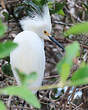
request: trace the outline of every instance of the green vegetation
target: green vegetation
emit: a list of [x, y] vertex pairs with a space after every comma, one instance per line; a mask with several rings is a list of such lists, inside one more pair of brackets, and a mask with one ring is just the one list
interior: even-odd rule
[[0, 39], [6, 31], [6, 25], [5, 27], [1, 20], [0, 18]]
[[1, 100], [0, 103], [0, 109], [2, 110], [6, 110], [6, 108], [3, 102]]
[[[40, 89], [44, 89], [57, 88], [67, 86], [77, 86], [85, 84], [88, 84], [88, 64], [85, 64], [83, 61], [80, 65], [80, 66], [76, 72], [74, 72], [74, 73], [70, 79], [68, 81], [68, 78], [70, 74], [72, 67], [74, 64], [73, 60], [80, 55], [80, 47], [79, 43], [75, 41], [76, 42], [74, 42], [66, 47], [65, 50], [65, 55], [62, 59], [57, 65], [57, 69], [58, 73], [60, 76], [60, 82], [56, 85], [47, 86], [38, 88], [40, 91]], [[20, 73], [18, 69], [17, 71], [18, 73], [22, 83], [22, 85], [18, 87], [14, 86], [9, 86], [11, 87], [4, 88], [0, 90], [0, 94], [15, 95], [16, 95], [22, 98], [26, 101], [33, 106], [37, 108], [39, 108], [41, 107], [39, 102], [35, 95], [29, 90], [27, 84], [28, 86], [28, 81], [32, 82], [37, 79], [37, 74], [35, 73], [33, 73], [29, 75], [25, 75], [24, 73]], [[17, 47], [17, 44], [12, 42], [13, 41], [7, 41], [5, 42], [0, 42], [0, 59], [4, 58], [5, 57], [9, 56], [10, 52]], [[70, 28], [70, 29], [65, 32], [64, 33], [65, 36], [68, 36], [72, 34], [76, 34], [87, 33], [88, 31], [88, 22], [84, 22], [84, 23], [75, 24], [75, 25]], [[63, 9], [64, 5], [64, 3], [62, 4], [54, 4], [56, 5], [56, 9], [54, 11], [53, 7], [53, 4], [49, 2], [49, 7], [52, 7], [51, 13], [58, 13], [62, 15], [64, 15]], [[0, 21], [0, 37], [1, 39], [3, 35], [6, 31], [6, 26], [4, 25], [3, 24], [1, 20]], [[0, 108], [1, 110], [5, 110], [5, 107], [2, 101], [0, 101]], [[44, 3], [39, 0], [39, 3], [44, 4]], [[59, 6], [59, 10], [58, 12], [58, 8]], [[25, 2], [28, 3], [29, 5], [29, 2]]]
[[66, 36], [79, 34], [84, 34], [88, 33], [88, 22], [84, 22], [82, 23], [78, 23], [74, 25], [63, 34]]

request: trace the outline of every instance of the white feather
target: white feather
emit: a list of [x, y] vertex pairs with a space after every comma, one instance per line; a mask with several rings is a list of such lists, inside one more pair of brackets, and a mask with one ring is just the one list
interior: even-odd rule
[[37, 72], [38, 74], [38, 79], [31, 84], [31, 86], [29, 83], [29, 88], [33, 87], [31, 88], [39, 87], [41, 84], [44, 76], [45, 62], [44, 44], [43, 40], [39, 38], [37, 34], [33, 32], [29, 31], [22, 31], [24, 32], [19, 33], [14, 40], [14, 42], [18, 43], [18, 47], [10, 54], [10, 62], [12, 67], [13, 73], [18, 83], [18, 85], [20, 84], [20, 80], [15, 70], [16, 68], [20, 71], [25, 72], [23, 73], [30, 74], [32, 72]]
[[43, 8], [43, 16], [41, 16], [36, 14], [34, 18], [26, 17], [24, 19], [20, 20], [20, 24], [21, 24], [23, 30], [29, 30], [34, 32], [37, 33], [38, 36], [44, 39], [45, 39], [49, 40], [47, 36], [44, 35], [44, 30], [47, 30], [47, 32], [51, 33], [52, 25], [51, 24], [51, 20], [49, 12], [49, 9], [47, 5], [44, 5]]
[[[50, 40], [49, 39], [48, 37], [44, 35], [44, 30], [48, 31], [50, 34], [51, 30], [52, 26], [51, 27], [51, 22], [48, 6], [45, 5], [43, 8], [43, 17], [36, 15], [33, 19], [28, 17], [26, 17], [20, 21], [20, 23], [24, 31], [20, 33], [15, 37], [14, 42], [18, 43], [18, 47], [12, 52], [11, 51], [10, 57], [10, 61], [13, 73], [15, 77], [18, 84], [19, 85], [20, 83], [21, 85], [20, 80], [17, 73], [16, 74], [15, 68], [16, 68], [20, 71], [25, 72], [23, 73], [30, 74], [32, 72], [37, 72], [38, 74], [38, 79], [36, 80], [31, 84], [29, 84], [29, 88], [32, 89], [30, 88], [35, 88], [40, 87], [43, 80], [45, 67], [45, 60], [44, 43], [44, 39]], [[34, 93], [37, 91], [33, 91]]]

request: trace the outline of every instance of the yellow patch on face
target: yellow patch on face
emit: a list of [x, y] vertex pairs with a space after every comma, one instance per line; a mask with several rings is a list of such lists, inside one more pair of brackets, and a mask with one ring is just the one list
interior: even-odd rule
[[52, 36], [45, 30], [44, 29], [44, 34], [47, 36]]

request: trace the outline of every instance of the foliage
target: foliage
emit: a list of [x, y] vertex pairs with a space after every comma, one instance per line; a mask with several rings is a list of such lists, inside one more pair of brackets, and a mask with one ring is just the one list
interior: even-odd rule
[[[80, 66], [77, 70], [77, 71], [73, 73], [72, 77], [69, 81], [68, 79], [68, 82], [67, 82], [69, 86], [76, 86], [86, 84], [88, 84], [88, 64], [85, 64], [83, 61], [80, 65]], [[84, 23], [79, 23], [74, 25], [65, 32], [64, 33], [65, 36], [74, 35], [83, 33], [82, 34], [88, 33], [88, 22], [82, 22]], [[75, 50], [77, 47], [73, 46], [73, 47], [70, 51], [69, 49], [70, 53], [72, 51], [74, 51], [74, 53], [74, 55], [76, 51], [73, 50]], [[66, 59], [69, 61], [70, 61], [70, 56], [73, 55], [73, 54], [70, 55], [69, 53], [69, 58]], [[64, 77], [65, 73], [64, 75], [61, 73]]]
[[[16, 95], [22, 98], [26, 101], [32, 105], [37, 108], [40, 108], [40, 104], [36, 97], [28, 88], [28, 83], [34, 81], [32, 80], [36, 80], [37, 74], [35, 73], [33, 73], [29, 75], [25, 75], [25, 74], [21, 72], [21, 74], [18, 70], [19, 77], [20, 75], [21, 82], [23, 82], [23, 84], [21, 86], [17, 87], [13, 86], [1, 89], [0, 90], [0, 94], [1, 94]], [[12, 42], [13, 41], [4, 41], [6, 42], [1, 42], [0, 45], [0, 58], [3, 58], [9, 56], [10, 52], [14, 50], [18, 45], [17, 44]], [[5, 65], [2, 66], [2, 70], [6, 73], [9, 74], [7, 73], [11, 72], [10, 65], [5, 64]], [[1, 25], [0, 31], [0, 35], [2, 35], [6, 32], [5, 31], [4, 29], [6, 28], [0, 20], [0, 27]], [[5, 107], [2, 101], [0, 103], [0, 109], [5, 110]]]
[[64, 33], [65, 36], [73, 35], [82, 34], [88, 33], [88, 22], [82, 22], [84, 23], [79, 23], [74, 25], [65, 32]]
[[8, 62], [7, 64], [3, 64], [1, 68], [4, 74], [8, 75], [9, 76], [13, 76], [12, 69], [11, 71], [11, 66]]
[[66, 85], [71, 86], [77, 86], [85, 84], [88, 84], [88, 65], [82, 62], [79, 68], [78, 70], [77, 68], [77, 71], [73, 73], [72, 77], [70, 78], [72, 79], [67, 80], [69, 76], [71, 68], [72, 68], [73, 63], [73, 59], [77, 57], [80, 49], [79, 46], [80, 45], [76, 42], [74, 42], [74, 43], [66, 47], [66, 54], [62, 60], [57, 64], [57, 68], [58, 72], [60, 75], [60, 82], [59, 82], [61, 85], [61, 87], [68, 86]]
[[41, 16], [43, 16], [43, 6], [47, 4], [48, 4], [48, 5], [50, 9], [50, 13], [53, 14], [57, 13], [58, 14], [64, 16], [65, 15], [63, 10], [65, 3], [65, 2], [60, 3], [58, 2], [49, 2], [49, 0], [31, 0], [33, 1], [29, 0], [23, 0], [23, 2], [19, 4], [18, 3], [14, 10], [13, 15], [14, 13], [15, 18], [20, 19], [25, 16], [28, 16], [32, 18], [36, 16], [34, 15], [37, 14]]
[[[68, 78], [70, 74], [72, 67], [74, 63], [73, 62], [74, 58], [75, 58], [80, 55], [80, 46], [78, 42], [73, 42], [72, 44], [68, 45], [65, 49], [65, 55], [62, 59], [57, 65], [57, 69], [58, 73], [60, 76], [60, 82], [56, 85], [50, 85], [44, 88], [45, 87], [38, 88], [41, 89], [46, 89], [60, 87], [58, 86], [63, 87], [68, 85], [69, 86], [76, 86], [86, 84], [88, 84], [88, 65], [82, 62], [82, 63], [76, 72], [74, 72], [72, 76], [68, 81]], [[22, 83], [23, 84], [18, 87], [16, 86], [11, 86], [6, 88], [0, 89], [0, 94], [16, 95], [22, 98], [30, 104], [37, 108], [40, 108], [40, 104], [38, 100], [34, 94], [28, 89], [28, 84], [32, 82], [37, 79], [37, 75], [36, 73], [32, 73], [28, 75], [16, 69], [17, 72]], [[42, 6], [48, 2], [49, 8], [50, 6], [50, 11], [52, 14], [56, 13], [58, 14], [65, 15], [63, 10], [65, 3], [60, 3], [54, 2], [56, 3], [49, 2], [46, 0], [31, 0], [33, 1], [24, 0], [22, 4], [23, 5], [18, 5], [14, 11], [15, 16], [18, 17], [19, 17], [20, 13], [22, 13], [22, 10], [26, 10], [27, 14], [30, 14], [30, 17], [33, 11], [37, 11], [35, 12], [41, 14], [42, 10]], [[8, 41], [0, 43], [0, 58], [5, 58], [3, 57], [9, 56], [10, 52], [14, 50], [17, 46], [17, 44], [12, 42], [13, 41]], [[88, 31], [88, 22], [84, 22], [84, 23], [75, 24], [75, 25], [70, 28], [70, 29], [65, 32], [64, 33], [65, 36], [69, 36], [70, 34], [74, 34], [87, 33]], [[0, 36], [1, 38], [6, 31], [6, 25], [5, 27], [0, 19]], [[0, 103], [0, 109], [5, 110], [5, 107], [1, 100]], [[5, 68], [8, 72], [7, 68], [9, 68], [9, 65], [5, 65], [7, 66], [1, 69], [6, 73], [7, 72], [3, 69]], [[6, 14], [3, 15], [7, 16]], [[23, 15], [25, 14], [24, 12]], [[55, 5], [55, 9], [54, 7]], [[29, 8], [30, 7], [32, 8]]]
[[42, 6], [46, 4], [47, 2], [48, 4], [48, 0], [32, 0], [33, 2], [39, 6]]
[[[26, 101], [32, 105], [37, 108], [40, 108], [40, 104], [35, 95], [30, 91], [29, 90], [26, 86], [14, 87], [16, 86], [10, 86], [12, 87], [8, 87], [0, 90], [0, 93], [3, 94], [13, 95], [17, 95], [21, 97], [26, 100]], [[13, 41], [8, 41], [0, 43], [0, 58], [3, 58], [9, 55], [11, 51], [17, 47], [17, 44], [12, 42]], [[1, 21], [0, 22], [0, 27], [1, 25], [0, 30], [0, 35], [3, 35], [6, 30], [4, 29], [6, 29], [4, 25], [3, 25]], [[8, 66], [10, 69], [10, 65], [4, 65], [2, 68], [2, 70], [6, 73], [8, 73], [8, 68], [7, 70]], [[5, 110], [5, 107], [2, 101], [0, 103], [0, 109]], [[26, 81], [25, 82], [28, 80], [29, 77], [29, 79], [35, 76], [32, 74], [29, 76], [24, 77], [26, 78]], [[25, 85], [27, 84], [23, 84]], [[11, 73], [11, 70], [10, 71]]]
[[37, 75], [36, 73], [32, 73], [28, 75], [25, 75], [25, 73], [19, 72], [17, 69], [18, 74], [20, 77], [20, 79], [22, 83], [23, 84], [18, 87], [16, 86], [12, 86], [5, 88], [4, 88], [0, 90], [0, 94], [3, 94], [8, 95], [6, 94], [10, 95], [14, 95], [18, 96], [22, 98], [27, 102], [37, 108], [40, 108], [40, 104], [38, 100], [34, 94], [30, 91], [28, 87], [29, 85], [28, 84], [32, 82], [32, 81], [36, 79]]
[[8, 20], [10, 16], [9, 15], [8, 13], [4, 11], [3, 13], [2, 13], [5, 18], [5, 20]]
[[3, 57], [9, 56], [10, 52], [17, 47], [17, 44], [12, 42], [13, 41], [8, 41], [0, 43], [0, 58], [5, 58]]
[[[8, 41], [0, 43], [0, 58], [3, 58], [9, 55], [11, 51], [17, 47], [17, 44], [12, 42], [13, 41]], [[4, 25], [3, 24], [0, 18], [0, 37], [2, 37], [6, 30], [6, 26]]]
[[58, 14], [64, 16], [65, 15], [63, 9], [65, 5], [65, 2], [60, 3], [58, 2], [53, 2], [55, 3], [51, 2], [48, 2], [48, 5], [50, 9], [50, 13], [53, 14], [57, 13]]
[[71, 81], [71, 85], [78, 86], [79, 85], [88, 84], [88, 65], [84, 63], [83, 62], [80, 66], [80, 68], [75, 72], [74, 73], [72, 76]]
[[1, 100], [0, 103], [0, 109], [2, 110], [6, 110], [6, 108], [3, 102]]
[[[80, 48], [79, 43], [75, 42], [74, 43], [66, 47], [66, 53], [62, 60], [57, 64], [57, 68], [58, 72], [60, 75], [60, 80], [61, 78], [60, 82], [62, 85], [63, 86], [67, 86], [65, 85], [72, 86], [76, 86], [86, 84], [88, 84], [88, 65], [82, 62], [76, 72], [74, 72], [71, 78], [72, 79], [67, 80], [69, 76], [73, 63], [73, 59], [77, 57], [79, 54], [79, 52]], [[65, 36], [69, 36], [71, 34], [76, 34], [85, 33], [83, 34], [88, 33], [88, 22], [84, 22], [84, 23], [75, 24], [75, 25], [70, 28], [70, 29], [65, 32], [64, 33]]]
[[14, 95], [18, 96], [22, 98], [30, 104], [37, 108], [40, 108], [40, 104], [35, 95], [25, 86], [19, 86], [21, 87], [14, 86], [10, 86], [12, 87], [8, 87], [0, 90], [0, 93], [3, 94], [10, 95]]
[[1, 18], [0, 21], [0, 39], [6, 31], [7, 28], [6, 27], [2, 22]]
[[57, 65], [58, 74], [59, 72], [60, 74], [61, 82], [63, 82], [64, 83], [67, 79], [70, 73], [70, 71], [72, 67], [73, 63], [73, 59], [79, 55], [79, 53], [80, 47], [78, 42], [74, 42], [74, 43], [68, 46], [67, 46], [65, 50], [66, 50], [66, 53], [64, 57]]
[[23, 85], [30, 85], [30, 83], [34, 82], [37, 78], [38, 76], [36, 72], [31, 72], [33, 73], [29, 74], [28, 75], [22, 72], [20, 72], [17, 68], [16, 71], [17, 72], [21, 82]]

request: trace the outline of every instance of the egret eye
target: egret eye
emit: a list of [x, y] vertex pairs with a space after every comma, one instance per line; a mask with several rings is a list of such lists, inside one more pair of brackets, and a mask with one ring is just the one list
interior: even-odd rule
[[48, 32], [44, 30], [45, 35], [46, 33]]
[[50, 34], [45, 30], [44, 29], [44, 33], [46, 36], [50, 36]]

